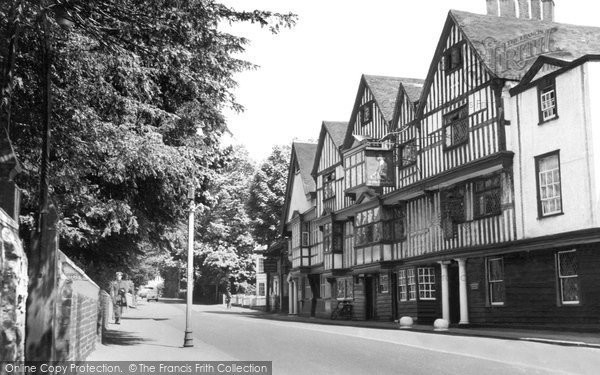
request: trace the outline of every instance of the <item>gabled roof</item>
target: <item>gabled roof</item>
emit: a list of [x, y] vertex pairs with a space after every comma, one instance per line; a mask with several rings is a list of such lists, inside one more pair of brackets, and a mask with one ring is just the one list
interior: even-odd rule
[[338, 152], [341, 159], [341, 153], [339, 150], [343, 144], [344, 138], [346, 134], [348, 127], [348, 122], [330, 121], [323, 121], [320, 133], [316, 152], [313, 166], [311, 174], [313, 177], [317, 176], [320, 158], [323, 148], [326, 134], [327, 135], [328, 133], [331, 137], [333, 142], [338, 149]]
[[370, 75], [362, 75], [350, 120], [348, 129], [344, 139], [343, 149], [353, 148], [354, 141], [352, 134], [354, 130], [353, 127], [357, 117], [363, 93], [365, 88], [369, 88], [374, 97], [375, 101], [385, 120], [390, 124], [393, 120], [399, 91], [401, 87], [405, 87], [410, 98], [414, 102], [418, 101], [420, 97], [424, 81], [419, 79]]
[[292, 148], [295, 152], [296, 159], [298, 163], [300, 172], [304, 186], [305, 194], [313, 193], [316, 191], [316, 187], [315, 182], [311, 174], [314, 163], [317, 148], [317, 144], [309, 143], [293, 142]]
[[498, 69], [493, 62], [493, 56], [489, 53], [490, 47], [502, 48], [506, 46], [517, 46], [528, 40], [532, 41], [541, 37], [546, 33], [550, 39], [549, 49], [542, 55], [554, 57], [566, 61], [572, 61], [586, 55], [600, 54], [600, 27], [583, 26], [551, 22], [533, 19], [524, 19], [475, 14], [456, 10], [451, 10], [448, 17], [453, 19], [471, 44], [483, 59], [492, 74], [499, 78], [520, 80], [533, 64], [539, 55], [532, 56], [528, 59], [513, 65], [508, 69]]
[[291, 197], [293, 186], [293, 180], [295, 173], [296, 162], [297, 163], [302, 180], [305, 194], [310, 194], [316, 192], [316, 186], [314, 180], [311, 175], [312, 168], [316, 154], [317, 145], [312, 143], [300, 142], [293, 142], [291, 152], [286, 189], [284, 205], [282, 213], [280, 230], [282, 234], [285, 229], [286, 220], [290, 207]]
[[400, 114], [399, 109], [401, 108], [404, 96], [407, 96], [413, 108], [416, 113], [417, 105], [420, 100], [424, 85], [425, 80], [417, 79], [405, 79], [407, 80], [402, 82], [398, 91], [397, 96], [392, 123], [395, 128], [398, 124]]

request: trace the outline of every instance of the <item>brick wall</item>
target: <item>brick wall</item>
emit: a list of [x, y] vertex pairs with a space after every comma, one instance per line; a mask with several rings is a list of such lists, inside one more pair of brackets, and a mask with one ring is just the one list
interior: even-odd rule
[[[0, 335], [0, 359], [4, 361], [24, 361], [25, 316], [25, 305], [27, 297], [28, 275], [27, 258], [23, 250], [22, 244], [18, 236], [17, 223], [0, 208], [0, 286], [0, 322], [1, 326]], [[4, 374], [4, 370], [0, 367], [0, 374]]]
[[102, 301], [104, 292], [80, 269], [67, 257], [60, 250], [58, 254], [59, 274], [58, 292], [56, 296], [55, 335], [56, 346], [55, 350], [56, 360], [61, 361], [84, 360], [95, 348], [96, 343], [101, 339], [102, 314], [106, 306], [106, 301], [103, 308]]

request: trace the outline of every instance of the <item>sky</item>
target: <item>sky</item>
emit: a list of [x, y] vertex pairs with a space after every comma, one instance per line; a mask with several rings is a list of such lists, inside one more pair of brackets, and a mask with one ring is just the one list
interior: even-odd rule
[[[259, 66], [257, 70], [240, 73], [235, 77], [240, 86], [235, 90], [236, 100], [246, 108], [241, 114], [227, 110], [226, 115], [231, 136], [224, 140], [227, 144], [243, 144], [256, 162], [266, 158], [274, 145], [289, 144], [294, 141], [317, 141], [322, 121], [349, 121], [362, 74], [378, 75], [425, 79], [449, 9], [453, 9], [486, 14], [486, 0], [319, 0], [220, 0], [224, 4], [239, 10], [261, 9], [284, 13], [292, 12], [298, 15], [298, 23], [291, 29], [284, 29], [276, 36], [256, 25], [234, 25], [224, 30], [252, 40], [241, 57]], [[600, 5], [591, 0], [556, 0], [555, 17], [556, 22], [595, 26], [600, 26]]]

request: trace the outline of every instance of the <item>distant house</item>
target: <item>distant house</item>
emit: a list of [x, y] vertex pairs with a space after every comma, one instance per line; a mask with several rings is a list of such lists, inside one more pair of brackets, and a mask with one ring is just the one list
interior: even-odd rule
[[[488, 15], [450, 10], [425, 80], [362, 75], [349, 122], [323, 122], [309, 181], [300, 162], [291, 162], [282, 233], [287, 236], [291, 268], [287, 276], [290, 314], [328, 316], [342, 299], [353, 303], [353, 320], [390, 320], [409, 315], [424, 324], [443, 317], [452, 324], [599, 325], [600, 319], [600, 108], [600, 38], [600, 28], [555, 23], [553, 0], [486, 0]], [[297, 146], [291, 161], [299, 160]]]

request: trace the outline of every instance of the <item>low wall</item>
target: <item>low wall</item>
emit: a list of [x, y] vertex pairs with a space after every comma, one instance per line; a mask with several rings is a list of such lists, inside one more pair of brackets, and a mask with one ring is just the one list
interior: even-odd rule
[[95, 348], [96, 343], [100, 340], [102, 332], [101, 328], [103, 319], [102, 296], [101, 289], [78, 267], [59, 250], [58, 255], [58, 288], [55, 319], [55, 353], [57, 361], [67, 361], [84, 360]]
[[[0, 334], [0, 361], [24, 361], [24, 341], [25, 337], [26, 305], [28, 282], [28, 269], [27, 258], [24, 252], [22, 244], [18, 236], [18, 230], [17, 223], [0, 208], [0, 323], [1, 327]], [[0, 374], [4, 374], [4, 369], [0, 367]]]

